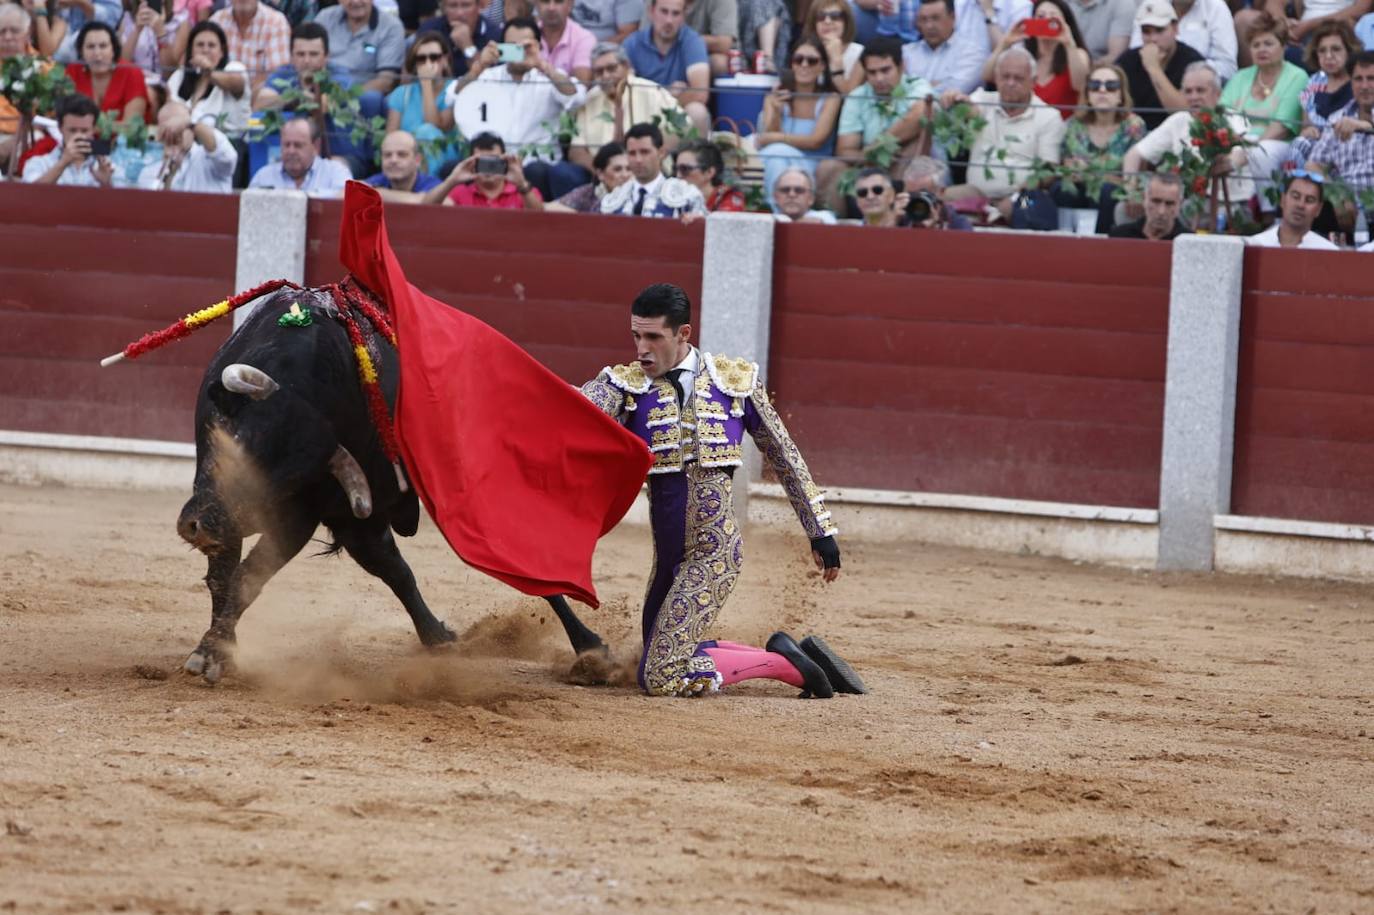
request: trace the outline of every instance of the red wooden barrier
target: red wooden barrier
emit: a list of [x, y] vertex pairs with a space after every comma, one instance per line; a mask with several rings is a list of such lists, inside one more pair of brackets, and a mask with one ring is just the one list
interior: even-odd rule
[[[501, 331], [566, 380], [579, 383], [593, 377], [604, 365], [634, 359], [629, 327], [629, 305], [640, 289], [656, 281], [680, 284], [697, 303], [700, 297], [703, 226], [685, 227], [672, 221], [548, 213], [389, 205], [386, 211], [389, 238], [410, 281], [431, 296], [468, 312]], [[306, 280], [311, 285], [337, 280], [342, 275], [337, 256], [341, 203], [315, 200], [310, 204]]]
[[101, 370], [98, 361], [143, 334], [163, 327], [189, 312], [233, 294], [238, 201], [236, 197], [4, 184], [0, 191], [0, 318], [6, 330], [0, 337], [0, 429], [191, 441], [195, 396], [205, 364], [227, 334], [229, 326], [206, 328], [191, 338], [127, 364]]
[[1251, 249], [1245, 253], [1232, 498], [1232, 512], [1239, 514], [1374, 525], [1374, 327], [1374, 260], [1345, 253]]
[[1165, 244], [1027, 236], [783, 225], [778, 227], [769, 386], [821, 485], [938, 492], [1140, 507], [1157, 506], [1171, 248]]

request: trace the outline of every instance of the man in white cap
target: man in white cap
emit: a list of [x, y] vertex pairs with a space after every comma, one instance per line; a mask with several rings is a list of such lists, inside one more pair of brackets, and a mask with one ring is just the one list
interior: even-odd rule
[[1180, 88], [1184, 72], [1189, 64], [1205, 59], [1197, 50], [1178, 40], [1177, 13], [1169, 0], [1145, 0], [1137, 9], [1135, 20], [1140, 29], [1143, 44], [1122, 54], [1117, 62], [1127, 77], [1131, 94], [1136, 110], [1152, 131], [1171, 113], [1185, 110], [1188, 106]]

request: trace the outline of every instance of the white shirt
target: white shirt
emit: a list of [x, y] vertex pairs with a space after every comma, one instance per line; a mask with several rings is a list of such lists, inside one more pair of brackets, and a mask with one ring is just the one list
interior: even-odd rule
[[253, 177], [249, 186], [255, 188], [300, 190], [312, 197], [335, 198], [342, 197], [346, 183], [353, 177], [348, 168], [333, 160], [318, 156], [299, 184], [285, 173], [280, 161], [263, 166]]
[[1033, 5], [1030, 0], [994, 0], [993, 9], [993, 16], [994, 22], [1004, 33], [1009, 31], [1019, 22], [1033, 16]]
[[685, 394], [684, 404], [691, 402], [694, 392], [694, 380], [700, 370], [699, 365], [698, 352], [696, 347], [689, 347], [689, 354], [669, 371], [683, 370], [683, 374], [678, 377], [677, 381]]
[[[1279, 238], [1279, 224], [1277, 223], [1265, 231], [1244, 239], [1248, 245], [1273, 248], [1282, 247]], [[1325, 250], [1340, 250], [1338, 246], [1314, 232], [1308, 231], [1302, 239], [1298, 247], [1302, 249]]]
[[[1172, 113], [1156, 128], [1139, 141], [1134, 148], [1140, 153], [1144, 160], [1152, 164], [1157, 164], [1166, 152], [1181, 157], [1188, 154], [1192, 150], [1190, 132], [1193, 116], [1190, 110]], [[1248, 200], [1254, 192], [1252, 181], [1246, 177], [1230, 177], [1227, 182], [1230, 197], [1233, 202]], [[1227, 118], [1229, 130], [1238, 135], [1243, 135], [1247, 129], [1245, 119], [1231, 112]]]
[[[1225, 0], [1195, 0], [1191, 8], [1178, 21], [1178, 40], [1198, 51], [1213, 67], [1223, 81], [1229, 80], [1237, 71], [1237, 38], [1233, 15]], [[1139, 24], [1134, 26], [1130, 42], [1130, 48], [1140, 48], [1144, 42]]]
[[971, 94], [970, 99], [988, 123], [977, 135], [969, 159], [968, 182], [989, 197], [1004, 197], [1023, 186], [1030, 166], [1037, 160], [1049, 163], [1059, 163], [1066, 123], [1057, 110], [1048, 106], [1035, 96], [1021, 113], [1012, 118], [999, 103], [999, 95], [994, 91], [980, 89]]
[[550, 162], [560, 161], [562, 154], [558, 142], [546, 125], [556, 124], [564, 111], [570, 111], [586, 103], [586, 90], [579, 81], [571, 80], [576, 89], [572, 95], [563, 95], [543, 72], [531, 70], [518, 82], [508, 73], [506, 64], [485, 70], [458, 93], [456, 81], [445, 94], [444, 105], [453, 109], [456, 125], [464, 137], [472, 138], [483, 132], [491, 132], [500, 137], [509, 151], [513, 152], [530, 143], [545, 147], [524, 160], [538, 159]]
[[[221, 114], [226, 115], [223, 129], [236, 135], [246, 130], [251, 112], [251, 84], [244, 64], [237, 61], [228, 62], [222, 72], [243, 75], [245, 80], [245, 87], [241, 97], [235, 98], [215, 84], [203, 98], [196, 102], [191, 111], [192, 120], [196, 123], [208, 117], [213, 123]], [[177, 99], [185, 74], [184, 69], [179, 69], [169, 77], [167, 86], [169, 99]]]
[[213, 153], [209, 152], [198, 142], [193, 142], [173, 176], [170, 187], [164, 188], [163, 173], [167, 160], [149, 163], [140, 171], [137, 186], [146, 190], [169, 190], [187, 192], [228, 194], [232, 192], [232, 178], [238, 159], [237, 151], [222, 132], [216, 129], [214, 133], [216, 147]]
[[637, 178], [625, 182], [602, 198], [600, 206], [601, 214], [633, 216], [637, 201], [643, 200], [639, 215], [643, 217], [660, 218], [676, 218], [686, 213], [706, 213], [705, 202], [699, 190], [682, 179], [666, 177], [661, 174], [647, 184], [640, 184]]
[[[794, 221], [799, 222], [816, 222], [828, 225], [836, 225], [837, 223], [834, 213], [828, 210], [813, 210], [808, 211], [801, 219]], [[793, 220], [785, 214], [781, 213], [775, 213], [775, 219], [779, 222], [793, 222]]]
[[[83, 162], [68, 164], [55, 183], [59, 186], [104, 187], [95, 177], [93, 168], [96, 157], [87, 157]], [[63, 146], [60, 144], [46, 155], [31, 158], [26, 164], [22, 172], [22, 180], [26, 183], [35, 183], [57, 164], [63, 153]], [[115, 167], [110, 186], [115, 187], [127, 186], [121, 175], [119, 168]]]
[[1307, 0], [1303, 5], [1302, 21], [1306, 21], [1340, 12], [1352, 5], [1353, 0]]
[[1357, 251], [1362, 252], [1374, 252], [1374, 239], [1368, 243], [1358, 248]]

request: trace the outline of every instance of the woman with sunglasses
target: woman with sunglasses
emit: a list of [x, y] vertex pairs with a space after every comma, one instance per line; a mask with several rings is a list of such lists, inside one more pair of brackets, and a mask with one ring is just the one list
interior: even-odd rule
[[1034, 19], [1056, 21], [1060, 29], [1055, 36], [1027, 37], [1024, 20], [1005, 33], [983, 67], [983, 78], [985, 83], [993, 83], [995, 61], [1002, 51], [1022, 41], [1036, 62], [1034, 94], [1048, 105], [1057, 107], [1065, 121], [1071, 117], [1084, 89], [1092, 62], [1072, 11], [1063, 0], [1039, 0], [1033, 11]]
[[719, 149], [709, 141], [698, 141], [679, 150], [675, 158], [675, 175], [697, 188], [705, 201], [707, 212], [743, 212], [746, 208], [745, 197], [739, 189], [724, 182], [724, 161]]
[[[386, 98], [387, 110], [386, 131], [405, 130], [422, 142], [442, 139], [452, 122], [451, 111], [441, 110], [440, 103], [454, 81], [451, 77], [451, 46], [447, 36], [437, 31], [423, 31], [417, 35], [404, 60], [401, 82]], [[457, 150], [449, 149], [438, 158], [444, 160], [457, 158]]]
[[1343, 20], [1328, 20], [1320, 23], [1312, 30], [1305, 57], [1305, 63], [1312, 75], [1299, 97], [1303, 113], [1303, 127], [1290, 148], [1289, 159], [1298, 169], [1303, 166], [1312, 147], [1326, 128], [1331, 126], [1331, 117], [1349, 103], [1352, 97], [1351, 75], [1355, 56], [1363, 49], [1350, 24]]
[[1061, 153], [1061, 165], [1075, 177], [1085, 174], [1107, 174], [1111, 177], [1096, 197], [1089, 196], [1081, 180], [1072, 194], [1060, 186], [1055, 189], [1055, 202], [1061, 207], [1098, 209], [1097, 234], [1105, 234], [1112, 228], [1116, 193], [1125, 153], [1147, 133], [1144, 121], [1130, 110], [1133, 105], [1124, 71], [1114, 65], [1099, 65], [1091, 70], [1079, 102], [1080, 109], [1067, 125]]
[[221, 115], [225, 116], [222, 131], [233, 138], [246, 131], [251, 109], [250, 98], [247, 88], [247, 72], [243, 63], [230, 60], [226, 35], [219, 25], [208, 20], [196, 23], [190, 30], [183, 66], [168, 78], [168, 97], [180, 100], [190, 107], [193, 125], [206, 118], [217, 119]]
[[791, 58], [792, 69], [772, 92], [765, 97], [757, 134], [753, 138], [764, 164], [765, 197], [772, 201], [774, 185], [781, 173], [791, 168], [800, 168], [814, 179], [818, 162], [834, 155], [835, 129], [841, 106], [841, 97], [836, 94], [827, 69], [827, 57], [821, 38], [809, 33], [800, 40]]
[[103, 112], [110, 112], [121, 124], [139, 121], [150, 123], [147, 91], [142, 71], [135, 66], [119, 63], [121, 44], [113, 28], [102, 21], [89, 21], [77, 32], [76, 47], [79, 62], [66, 65], [66, 73], [72, 80], [77, 93], [93, 99]]
[[860, 62], [863, 46], [854, 41], [857, 26], [853, 11], [846, 0], [817, 0], [811, 6], [806, 18], [803, 33], [818, 36], [825, 50], [827, 72], [837, 91], [846, 94], [863, 83], [865, 78]]

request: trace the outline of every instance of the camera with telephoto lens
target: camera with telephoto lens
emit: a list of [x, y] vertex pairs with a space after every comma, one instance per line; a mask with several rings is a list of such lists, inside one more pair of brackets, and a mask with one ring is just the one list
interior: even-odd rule
[[906, 209], [907, 225], [912, 226], [921, 226], [934, 214], [939, 212], [942, 202], [936, 195], [928, 191], [921, 191], [910, 195]]

